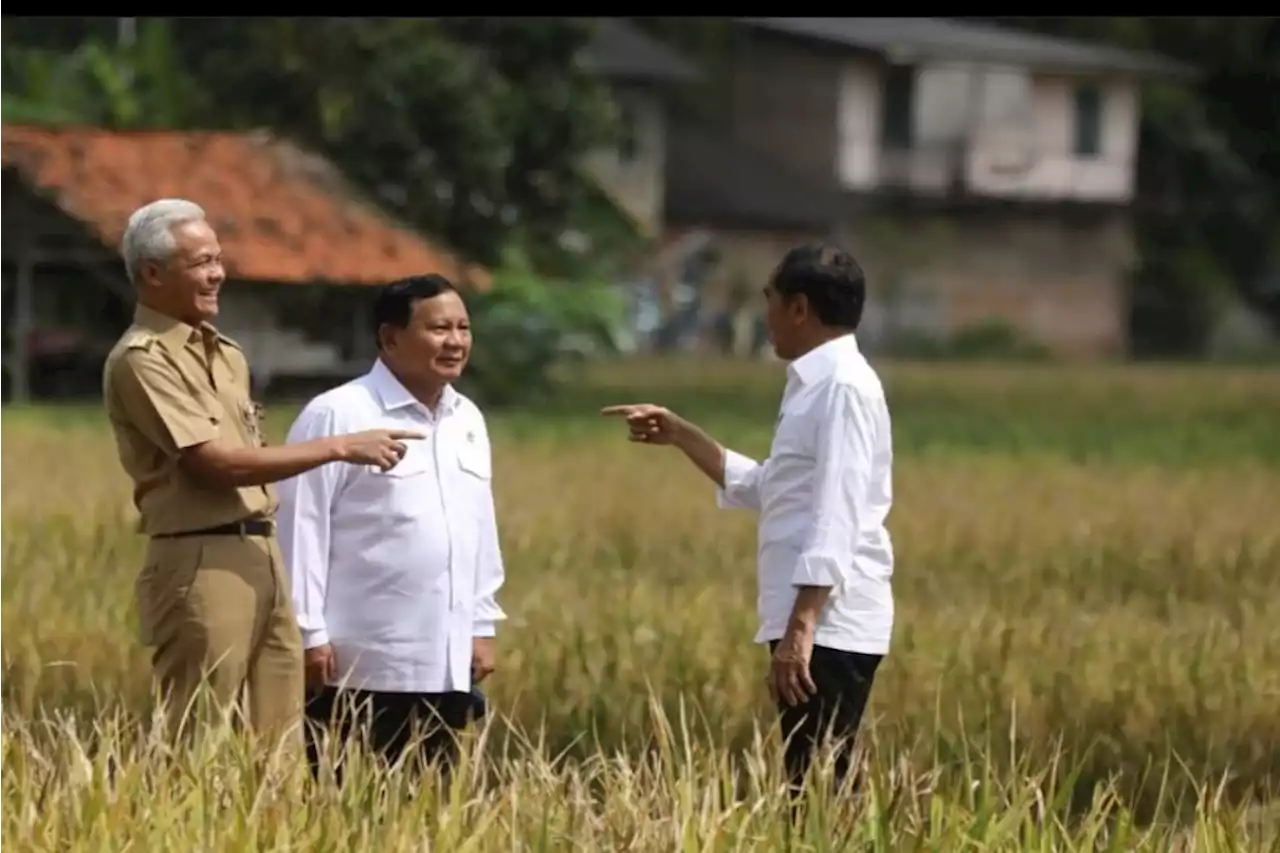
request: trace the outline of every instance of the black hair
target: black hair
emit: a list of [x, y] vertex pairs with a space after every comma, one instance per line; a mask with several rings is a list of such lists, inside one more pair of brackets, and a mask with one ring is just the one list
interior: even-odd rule
[[433, 273], [399, 279], [381, 287], [374, 303], [373, 320], [375, 340], [380, 350], [381, 344], [379, 332], [383, 325], [391, 325], [402, 329], [408, 327], [416, 302], [434, 298], [446, 292], [456, 292], [456, 287], [444, 276]]
[[773, 273], [772, 286], [783, 297], [788, 300], [802, 294], [806, 297], [811, 308], [824, 326], [854, 330], [860, 324], [866, 300], [866, 284], [864, 272], [852, 256], [841, 248], [819, 243], [812, 243], [792, 248], [786, 255]]

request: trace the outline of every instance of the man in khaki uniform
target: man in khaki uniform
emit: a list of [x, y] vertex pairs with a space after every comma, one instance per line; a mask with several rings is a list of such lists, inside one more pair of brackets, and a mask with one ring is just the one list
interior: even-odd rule
[[273, 483], [334, 461], [391, 469], [405, 453], [404, 439], [422, 438], [417, 432], [376, 430], [272, 448], [263, 445], [256, 407], [250, 397], [249, 367], [242, 349], [208, 323], [217, 314], [219, 289], [225, 278], [218, 240], [198, 204], [167, 198], [144, 206], [132, 215], [121, 243], [126, 269], [137, 290], [136, 319], [109, 354], [104, 369], [104, 398], [122, 466], [132, 480], [143, 533], [151, 537], [136, 592], [143, 643], [154, 648], [153, 668], [169, 706], [171, 728], [177, 731], [203, 682], [222, 709], [247, 695], [249, 719], [255, 729], [279, 735], [300, 722], [304, 692], [301, 642], [273, 526], [277, 502]]

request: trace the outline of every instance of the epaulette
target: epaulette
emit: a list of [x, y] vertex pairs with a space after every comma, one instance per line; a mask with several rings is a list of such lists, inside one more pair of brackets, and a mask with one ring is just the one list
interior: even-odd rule
[[123, 343], [125, 348], [131, 350], [137, 349], [144, 350], [149, 350], [157, 338], [155, 333], [146, 329], [134, 329], [126, 333]]

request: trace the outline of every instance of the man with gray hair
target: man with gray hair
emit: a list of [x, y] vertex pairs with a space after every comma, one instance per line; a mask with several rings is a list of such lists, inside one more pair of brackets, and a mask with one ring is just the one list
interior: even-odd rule
[[405, 440], [423, 438], [419, 432], [379, 429], [281, 446], [263, 446], [256, 406], [250, 396], [248, 362], [239, 346], [212, 327], [225, 274], [219, 242], [200, 205], [181, 199], [161, 199], [136, 210], [130, 218], [122, 240], [123, 260], [138, 297], [135, 319], [109, 354], [104, 369], [104, 399], [122, 467], [133, 482], [141, 529], [150, 539], [136, 590], [142, 642], [153, 649], [153, 670], [167, 703], [172, 732], [189, 731], [190, 708], [203, 682], [220, 710], [232, 709], [246, 692], [249, 720], [257, 731], [279, 737], [300, 723], [304, 695], [302, 647], [275, 533], [275, 483], [334, 461], [391, 469], [405, 455]]

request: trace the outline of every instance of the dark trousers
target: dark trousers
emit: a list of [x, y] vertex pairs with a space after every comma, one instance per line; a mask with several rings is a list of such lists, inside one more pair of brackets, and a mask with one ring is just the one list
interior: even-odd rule
[[357, 740], [390, 764], [400, 760], [413, 747], [416, 753], [409, 760], [417, 759], [420, 768], [437, 761], [443, 772], [448, 773], [458, 756], [459, 746], [456, 735], [471, 720], [483, 713], [479, 693], [403, 693], [327, 688], [308, 696], [305, 725], [307, 754], [313, 777], [318, 778], [324, 752], [323, 739], [326, 734], [337, 754], [334, 776], [339, 785], [342, 780], [342, 753], [351, 738]]
[[[853, 743], [870, 694], [876, 671], [884, 656], [842, 651], [815, 645], [811, 658], [810, 673], [817, 691], [803, 704], [790, 706], [780, 701], [780, 724], [785, 741], [784, 758], [793, 796], [798, 795], [813, 759], [825, 745], [833, 746], [834, 784], [839, 788], [855, 788], [858, 780], [849, 778], [853, 765]], [[775, 640], [770, 645], [771, 652], [778, 645]]]

